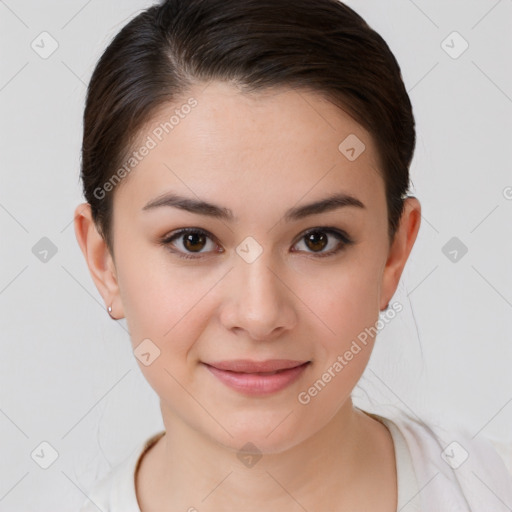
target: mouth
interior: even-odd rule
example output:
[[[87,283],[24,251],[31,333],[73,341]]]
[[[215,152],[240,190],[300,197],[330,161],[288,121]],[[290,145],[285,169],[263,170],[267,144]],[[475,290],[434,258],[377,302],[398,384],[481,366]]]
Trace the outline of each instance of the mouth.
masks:
[[[221,382],[232,389],[247,395],[263,395],[277,392],[285,388],[297,380],[309,365],[311,361],[272,360],[263,362],[244,360],[233,360],[231,361],[223,361],[211,363],[203,363],[210,372]]]
[[[278,359],[262,361],[256,361],[244,359],[220,361],[209,363],[204,363],[217,369],[239,373],[273,374],[297,367],[310,362],[311,361],[302,361],[282,359]]]

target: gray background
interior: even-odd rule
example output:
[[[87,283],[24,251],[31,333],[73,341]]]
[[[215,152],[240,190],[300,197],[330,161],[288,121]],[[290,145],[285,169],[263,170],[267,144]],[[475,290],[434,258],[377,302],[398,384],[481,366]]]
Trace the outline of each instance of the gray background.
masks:
[[[0,510],[31,512],[77,510],[93,482],[130,453],[147,437],[162,428],[157,397],[142,377],[131,351],[125,321],[112,322],[92,281],[73,233],[73,209],[82,199],[78,177],[84,95],[95,63],[110,40],[132,16],[153,2],[100,0],[36,1],[0,0],[0,29],[2,48],[0,84],[1,131],[0,268],[1,353],[0,362]],[[384,37],[399,61],[417,121],[418,143],[411,171],[415,194],[423,205],[422,227],[394,299],[405,309],[381,331],[371,362],[354,394],[357,404],[369,406],[368,400],[395,404],[424,419],[432,417],[446,424],[462,421],[472,434],[512,442],[512,341],[509,328],[512,315],[512,140],[512,75],[510,67],[512,16],[512,0],[486,1],[355,0],[347,2]],[[41,261],[40,239],[49,238],[57,251]],[[39,467],[52,451],[42,441],[48,442],[59,455],[47,470]],[[59,46],[47,59],[36,53],[51,49],[49,36],[39,36],[46,30]],[[455,59],[464,42],[450,35],[456,30],[470,46]],[[448,253],[452,237],[459,256],[455,262]],[[461,257],[462,243],[469,250]]]

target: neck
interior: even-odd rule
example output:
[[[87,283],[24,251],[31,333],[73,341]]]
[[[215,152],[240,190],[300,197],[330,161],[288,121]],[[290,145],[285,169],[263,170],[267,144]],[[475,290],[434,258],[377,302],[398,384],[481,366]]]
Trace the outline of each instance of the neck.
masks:
[[[143,510],[180,510],[204,512],[223,510],[280,510],[318,510],[321,502],[321,509],[339,510],[339,499],[346,504],[350,502],[349,496],[359,496],[363,485],[372,474],[381,479],[381,466],[375,464],[375,453],[382,449],[384,436],[390,437],[385,427],[353,407],[349,397],[334,416],[320,431],[283,451],[272,450],[265,453],[242,457],[239,449],[221,444],[191,426],[162,406],[162,412],[166,433],[148,454],[149,471],[144,472],[141,463],[141,475],[139,479],[139,501]],[[145,503],[151,503],[151,507],[144,507]],[[375,441],[382,445],[378,450]]]

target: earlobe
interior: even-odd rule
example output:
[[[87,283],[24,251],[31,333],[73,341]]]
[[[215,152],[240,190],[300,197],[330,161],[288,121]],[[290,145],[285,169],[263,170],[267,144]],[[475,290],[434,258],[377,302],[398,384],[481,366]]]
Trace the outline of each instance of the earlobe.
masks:
[[[112,318],[119,318],[122,314],[122,305],[119,299],[119,290],[114,262],[106,243],[104,239],[99,232],[92,218],[91,208],[89,203],[82,203],[76,207],[74,215],[74,227],[77,240],[85,259],[92,278],[107,307],[111,306],[113,310],[108,312]]]
[[[421,205],[418,199],[414,197],[408,197],[404,203],[404,208],[395,237],[389,251],[382,278],[380,311],[384,310],[394,294],[397,288],[403,271],[418,234],[421,222]]]

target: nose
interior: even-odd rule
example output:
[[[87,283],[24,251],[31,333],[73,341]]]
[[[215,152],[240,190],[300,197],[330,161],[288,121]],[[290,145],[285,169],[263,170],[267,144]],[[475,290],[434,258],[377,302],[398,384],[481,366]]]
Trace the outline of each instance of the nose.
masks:
[[[225,283],[226,294],[221,313],[221,320],[225,328],[232,331],[244,331],[249,338],[255,340],[269,340],[281,335],[286,331],[293,329],[297,321],[297,316],[290,284],[286,283],[285,276],[272,269],[269,260],[264,256],[265,252],[255,261],[249,264],[242,259],[236,262],[235,267],[230,273],[229,281]]]

